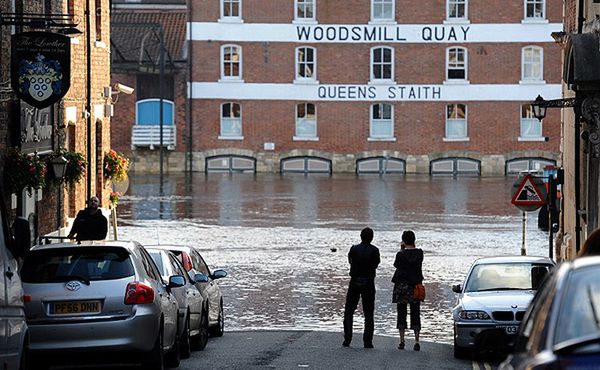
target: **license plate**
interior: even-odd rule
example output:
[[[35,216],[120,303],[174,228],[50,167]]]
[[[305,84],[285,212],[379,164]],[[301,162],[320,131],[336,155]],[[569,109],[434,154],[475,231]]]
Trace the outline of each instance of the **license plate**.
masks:
[[[512,334],[510,335],[517,334],[518,330],[518,326],[505,326],[507,327],[503,327],[507,335],[508,334]]]
[[[97,301],[86,301],[64,302],[55,302],[50,304],[50,314],[62,315],[84,313],[97,313],[101,312],[101,302],[96,300]]]

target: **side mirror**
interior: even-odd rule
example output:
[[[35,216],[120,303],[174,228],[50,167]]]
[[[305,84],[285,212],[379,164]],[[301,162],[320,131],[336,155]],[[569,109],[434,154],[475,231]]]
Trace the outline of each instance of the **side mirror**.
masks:
[[[169,276],[169,281],[168,288],[172,288],[183,287],[185,284],[185,280],[184,276],[180,275],[174,275],[170,277]]]
[[[220,270],[215,270],[212,274],[212,278],[214,279],[218,279],[223,278],[227,276],[227,272],[223,270],[219,269]]]
[[[462,289],[461,284],[457,284],[452,286],[452,291],[456,293],[461,293],[462,291]]]
[[[194,275],[194,281],[198,283],[204,283],[209,282],[209,280],[208,276],[202,273],[198,273]]]
[[[19,258],[24,257],[30,249],[31,245],[31,232],[29,220],[23,217],[17,217],[13,224],[13,238],[10,242],[9,248],[14,257]]]

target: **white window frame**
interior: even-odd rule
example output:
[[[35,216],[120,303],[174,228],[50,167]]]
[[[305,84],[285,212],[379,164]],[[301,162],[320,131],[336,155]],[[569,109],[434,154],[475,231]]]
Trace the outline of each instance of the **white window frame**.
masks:
[[[394,136],[394,105],[389,103],[381,102],[370,104],[369,117],[369,141],[396,141],[396,138]],[[383,112],[383,106],[390,106],[390,119],[383,118],[379,119],[373,119],[374,108],[377,104],[382,106],[381,112]],[[383,135],[376,135],[373,128],[376,123],[383,124],[389,124],[389,134]]]
[[[524,0],[524,5],[523,22],[526,23],[547,22],[546,13],[546,0]],[[528,16],[528,6],[529,4],[536,5],[534,4],[539,4],[541,3],[542,8],[542,12],[541,17],[532,16]]]
[[[295,104],[295,134],[293,138],[294,141],[303,141],[301,140],[318,141],[317,130],[318,130],[317,123],[317,107],[315,103],[309,102],[303,102]],[[304,105],[305,115],[308,110],[308,105],[312,105],[314,109],[314,119],[303,118],[299,117],[298,106],[300,105]],[[305,124],[311,124],[314,128],[312,133],[307,135],[299,132],[299,126]]]
[[[529,113],[525,118],[523,112],[525,106],[530,104],[523,104],[518,108],[520,108],[519,117],[520,115],[519,136],[518,141],[545,141],[545,137],[543,135],[543,120],[541,121],[534,117],[533,112],[531,106],[530,106],[528,111]],[[538,132],[535,134],[528,134],[525,130],[526,125],[535,127]]]
[[[294,23],[316,23],[316,4],[317,0],[294,0]],[[312,17],[301,17],[299,13],[299,6],[304,6],[306,14],[306,7],[312,7]]]
[[[226,140],[243,140],[243,130],[242,111],[242,107],[240,103],[232,102],[226,102],[219,105],[220,110],[219,114],[220,116],[219,139]],[[233,107],[234,104],[239,106],[239,118],[233,117],[223,117],[223,106],[231,103],[230,112],[234,112]],[[237,133],[233,134],[223,131],[224,124],[230,124],[232,125],[236,123],[239,127],[239,131]]]
[[[394,83],[394,77],[395,69],[394,71],[395,53],[395,49],[391,47],[385,46],[376,46],[371,48],[370,53],[370,83]],[[390,67],[390,78],[375,78],[375,60],[374,55],[375,51],[380,49],[386,49],[391,51],[390,56],[391,54],[391,59],[389,63]],[[384,53],[382,53],[382,61],[379,65],[383,66],[387,64],[387,62],[383,61]]]
[[[395,23],[395,0],[371,0],[371,22],[376,23]],[[376,15],[375,11],[376,5],[383,6],[391,4],[391,16],[388,18],[382,18],[381,15]]]
[[[243,58],[242,47],[238,45],[231,44],[221,45],[220,60],[220,64],[221,78],[219,82],[232,81],[239,82],[243,82],[242,78],[243,74]],[[225,52],[227,48],[236,48],[239,57],[238,66],[238,76],[225,76]],[[229,64],[234,64],[235,62],[228,61]]]
[[[295,49],[295,78],[294,82],[299,83],[318,83],[317,78],[317,49],[313,47],[307,46],[300,46]],[[304,64],[312,64],[313,69],[312,70],[312,76],[306,77],[300,75],[301,70],[300,51],[303,49],[307,50],[311,49],[313,53],[313,58],[312,62],[303,61]],[[304,53],[306,59],[306,53]]]
[[[543,52],[543,48],[535,45],[530,45],[522,48],[521,59],[521,79],[520,83],[546,83],[543,79],[544,74],[543,59],[544,59]],[[539,76],[526,76],[526,66],[530,65],[532,70],[535,63],[539,64]],[[528,61],[526,54],[528,51],[539,52],[539,59],[536,61],[532,59]]]
[[[445,105],[445,115],[446,119],[445,128],[445,136],[443,141],[469,141],[468,130],[468,106],[463,103],[450,103]],[[462,119],[449,118],[449,110],[450,106],[456,106],[458,105],[463,105],[465,117]],[[450,132],[449,127],[452,124],[462,124],[463,128],[463,135],[452,135],[448,132]]]
[[[233,22],[237,23],[239,22],[243,22],[242,15],[242,0],[220,0],[220,17],[219,21],[228,22]],[[225,10],[227,6],[231,6],[234,4],[238,4],[238,15],[236,16],[226,16],[225,14]]]
[[[468,51],[466,47],[462,47],[453,46],[446,49],[446,78],[445,83],[468,83]],[[464,59],[462,63],[462,69],[464,69],[464,78],[460,79],[456,78],[449,78],[449,72],[451,67],[450,62],[450,53],[454,51],[463,51]],[[460,66],[461,62],[458,62],[453,65],[453,69],[461,69]]]
[[[446,0],[446,22],[463,23],[468,23],[468,0]],[[461,4],[464,8],[464,13],[462,17],[451,17],[451,9],[455,6],[460,6]]]

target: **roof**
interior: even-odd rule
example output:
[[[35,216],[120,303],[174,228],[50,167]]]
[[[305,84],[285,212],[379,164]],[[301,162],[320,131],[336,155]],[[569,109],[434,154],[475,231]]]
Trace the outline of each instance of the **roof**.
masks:
[[[124,248],[131,249],[135,247],[136,243],[132,241],[121,241],[102,240],[98,241],[81,241],[81,245],[76,242],[54,243],[51,244],[37,245],[31,248],[32,251],[66,248],[76,248],[97,247],[101,246],[110,247],[120,247]]]
[[[186,10],[167,10],[163,9],[149,10],[130,10],[122,9],[111,12],[111,42],[112,62],[113,66],[136,65],[150,65],[159,68],[160,44],[160,25],[164,33],[164,43],[166,51],[165,63],[167,67],[175,62],[185,60],[187,14]]]
[[[147,4],[160,5],[186,5],[186,0],[112,0],[112,5],[137,5],[141,4],[143,5]]]
[[[488,257],[480,258],[475,261],[475,264],[482,264],[505,263],[542,263],[555,264],[550,258],[542,256],[496,256],[494,257]]]

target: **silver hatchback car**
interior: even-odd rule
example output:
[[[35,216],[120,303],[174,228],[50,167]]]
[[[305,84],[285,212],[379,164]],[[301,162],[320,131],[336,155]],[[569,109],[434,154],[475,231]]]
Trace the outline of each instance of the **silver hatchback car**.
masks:
[[[530,302],[545,276],[554,265],[553,261],[545,257],[520,256],[482,258],[475,261],[467,274],[464,285],[456,285],[452,287],[453,291],[459,294],[456,305],[452,312],[454,324],[454,357],[459,358],[467,357],[473,349],[499,351],[508,349],[513,344],[520,323]]]
[[[184,285],[184,276],[171,276],[169,283],[165,283],[147,251],[137,242],[103,242],[62,243],[34,247],[25,259],[22,272],[26,305],[25,309],[30,335],[30,349],[34,370],[46,369],[50,363],[58,361],[71,363],[82,359],[86,362],[141,363],[144,369],[162,370],[165,366],[178,366],[177,330],[178,308],[177,303],[170,290]]]

